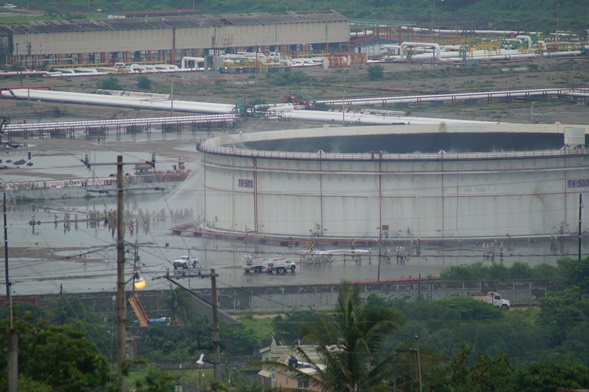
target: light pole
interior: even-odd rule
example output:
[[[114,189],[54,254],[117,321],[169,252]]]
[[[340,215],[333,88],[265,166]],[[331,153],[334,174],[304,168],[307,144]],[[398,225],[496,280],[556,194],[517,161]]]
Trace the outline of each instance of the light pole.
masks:
[[[174,80],[171,80],[171,116],[175,115],[174,114]]]
[[[435,0],[432,0],[432,9],[431,26],[431,38],[432,44],[434,41],[434,35],[435,17]]]
[[[380,282],[381,265],[382,253],[381,243],[382,239],[382,225],[380,225],[378,229],[379,229],[378,249],[378,255],[377,274],[377,282]]]
[[[345,127],[345,95],[346,91],[344,89],[343,93],[342,104],[342,126]]]
[[[534,121],[534,103],[536,102],[531,102],[531,122],[533,125]]]
[[[19,54],[19,48],[20,42],[15,42],[16,49],[17,65],[17,72],[19,73],[20,83],[21,87],[23,84],[22,75],[22,71]]]

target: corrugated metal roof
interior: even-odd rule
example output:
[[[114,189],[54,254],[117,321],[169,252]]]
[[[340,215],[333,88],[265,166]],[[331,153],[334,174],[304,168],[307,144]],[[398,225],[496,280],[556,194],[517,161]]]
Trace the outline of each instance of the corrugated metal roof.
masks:
[[[121,18],[97,20],[68,20],[42,21],[23,23],[12,23],[3,25],[3,30],[15,34],[36,34],[82,32],[141,30],[147,30],[177,28],[191,28],[258,25],[292,24],[326,22],[348,22],[347,18],[335,11],[327,11],[270,13],[242,14],[226,14],[218,16],[205,15],[201,16],[172,16],[141,18]]]

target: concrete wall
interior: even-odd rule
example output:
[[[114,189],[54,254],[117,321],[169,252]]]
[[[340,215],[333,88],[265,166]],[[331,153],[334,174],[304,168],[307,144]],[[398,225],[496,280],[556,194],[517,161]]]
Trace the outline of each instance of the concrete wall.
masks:
[[[521,281],[504,281],[452,282],[430,281],[424,279],[420,281],[369,283],[361,284],[362,296],[366,297],[372,293],[386,297],[413,300],[419,297],[431,300],[456,296],[478,294],[495,290],[511,301],[512,305],[537,305],[538,300],[550,292],[562,289],[561,281],[555,280]],[[340,284],[329,284],[327,285],[277,286],[230,288],[218,289],[219,309],[227,313],[264,312],[268,311],[281,312],[297,309],[311,309],[322,310],[331,309],[335,306]],[[74,294],[75,298],[81,301],[94,313],[103,315],[114,316],[115,310],[114,293],[100,293]],[[141,291],[139,295],[141,302],[150,318],[157,318],[165,316],[167,312],[159,298],[165,295],[167,291]],[[59,295],[49,295],[45,296],[36,296],[38,307],[45,308],[58,299]],[[194,312],[210,318],[210,307],[195,300]],[[202,289],[193,291],[210,301],[210,289]],[[129,305],[127,311],[127,319],[132,321],[136,319]],[[221,314],[221,321],[231,322],[230,317]]]

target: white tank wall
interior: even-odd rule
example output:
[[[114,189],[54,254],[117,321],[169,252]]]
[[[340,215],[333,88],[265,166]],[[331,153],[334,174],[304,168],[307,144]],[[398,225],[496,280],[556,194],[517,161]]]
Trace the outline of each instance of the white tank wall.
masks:
[[[382,161],[381,165],[382,188],[379,192],[379,161],[310,161],[256,159],[257,169],[254,174],[252,158],[244,158],[207,155],[205,166],[206,176],[206,220],[220,228],[239,231],[256,231],[269,234],[310,235],[319,224],[323,236],[346,237],[378,237],[379,225],[387,225],[391,228],[387,234],[392,237],[420,236],[449,238],[544,235],[563,232],[576,232],[579,189],[567,189],[567,179],[587,178],[588,161],[587,156],[543,158],[460,161],[439,160],[423,162]],[[251,180],[251,188],[239,186],[241,180]]]

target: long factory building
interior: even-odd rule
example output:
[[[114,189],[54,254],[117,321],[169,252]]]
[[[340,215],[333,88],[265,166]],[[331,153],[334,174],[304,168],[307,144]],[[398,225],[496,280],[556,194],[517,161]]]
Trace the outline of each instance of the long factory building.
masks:
[[[334,10],[321,11],[244,14],[168,16],[162,17],[142,17],[93,20],[59,20],[4,24],[0,26],[0,66],[18,65],[30,69],[41,70],[57,64],[92,64],[111,65],[117,62],[131,63],[148,62],[161,62],[176,64],[185,56],[218,55],[222,52],[233,53],[240,51],[273,51],[283,53],[319,51],[348,51],[350,36],[350,20]]]

